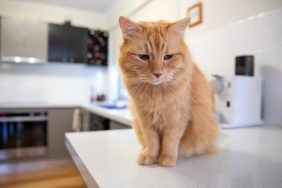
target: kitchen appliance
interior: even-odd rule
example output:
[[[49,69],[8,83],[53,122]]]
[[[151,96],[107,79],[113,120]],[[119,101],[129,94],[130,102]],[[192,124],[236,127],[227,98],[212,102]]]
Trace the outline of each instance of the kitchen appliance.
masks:
[[[262,125],[263,123],[261,114],[262,112],[262,79],[254,76],[254,56],[240,56],[236,57],[235,70],[235,76],[227,77],[229,76],[223,76],[215,75],[211,83],[214,91],[215,109],[217,117],[219,123],[222,128],[229,128],[246,127]]]
[[[26,157],[43,156],[47,154],[47,124],[48,116],[47,111],[43,110],[35,110],[37,111],[29,110],[1,110],[0,113],[0,160]]]

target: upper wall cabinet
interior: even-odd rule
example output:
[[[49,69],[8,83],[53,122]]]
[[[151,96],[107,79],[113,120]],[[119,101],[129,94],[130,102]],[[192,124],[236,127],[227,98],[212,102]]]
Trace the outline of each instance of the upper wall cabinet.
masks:
[[[104,31],[96,30],[90,30],[85,28],[75,27],[68,24],[61,25],[55,24],[49,24],[48,51],[48,62],[59,62],[80,63],[84,63],[98,65],[107,65],[108,47],[108,32]]]
[[[47,43],[48,33],[47,24],[39,21],[35,21],[23,19],[6,18],[4,17],[1,21],[1,61],[8,61],[19,62],[26,61],[31,63],[40,62],[46,62],[47,58]]]
[[[24,19],[0,17],[0,62],[32,63],[48,63],[46,62],[55,63],[59,62],[72,63],[78,63],[98,65],[108,65],[108,31],[94,30],[86,28],[72,26],[69,21],[64,24],[48,24],[43,22]]]
[[[88,34],[88,30],[89,29],[70,26],[69,24],[60,25],[56,24],[49,24],[48,54],[48,61],[51,62],[61,62],[82,63],[86,63],[87,61],[87,52]]]

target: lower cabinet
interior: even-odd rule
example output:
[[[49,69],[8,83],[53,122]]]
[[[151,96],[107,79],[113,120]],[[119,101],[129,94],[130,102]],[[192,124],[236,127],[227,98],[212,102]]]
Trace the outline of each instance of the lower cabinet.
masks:
[[[72,128],[73,120],[74,108],[55,108],[48,110],[48,130],[47,134],[48,150],[48,157],[65,157],[69,155],[67,150],[65,146],[65,132],[73,132]],[[129,129],[130,127],[92,113],[81,109],[82,114],[81,118],[82,118],[82,131],[97,131],[101,130],[122,129]]]
[[[101,116],[90,112],[85,110],[82,110],[82,131],[95,131],[104,130],[123,129],[131,129],[128,126],[117,122]]]
[[[74,109],[72,108],[58,108],[54,109],[49,109],[48,112],[48,136],[47,134],[48,140],[48,157],[63,157],[68,156],[68,152],[65,146],[65,138],[64,134],[67,132],[72,132],[73,113]]]

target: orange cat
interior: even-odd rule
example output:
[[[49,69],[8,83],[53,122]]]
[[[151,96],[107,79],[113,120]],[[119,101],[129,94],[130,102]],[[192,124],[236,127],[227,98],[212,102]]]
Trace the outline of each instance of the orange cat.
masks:
[[[193,61],[184,40],[184,32],[190,19],[184,19],[177,22],[171,23],[161,21],[157,22],[144,22],[136,23],[121,16],[119,20],[123,36],[123,42],[121,46],[120,53],[119,65],[124,83],[130,95],[131,105],[131,110],[134,117],[134,122],[133,126],[140,142],[143,148],[138,158],[138,163],[142,165],[152,164],[156,162],[164,166],[172,166],[176,164],[178,157],[200,154],[212,153],[216,151],[215,141],[218,136],[218,127],[214,116],[212,96],[210,85],[198,67]]]

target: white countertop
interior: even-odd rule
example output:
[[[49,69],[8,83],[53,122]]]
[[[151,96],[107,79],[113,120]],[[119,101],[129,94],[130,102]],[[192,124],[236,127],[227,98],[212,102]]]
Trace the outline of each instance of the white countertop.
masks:
[[[139,166],[136,162],[136,158],[140,148],[132,129],[128,130],[119,130],[73,133],[66,133],[66,145],[81,173],[88,187],[94,187],[96,186],[109,188],[114,187],[144,188],[153,187],[209,187],[213,188],[220,187],[228,187],[232,188],[245,187],[281,187],[282,183],[282,128],[269,126],[264,127],[224,130],[223,129],[219,142],[221,150],[219,154],[206,156],[198,156],[180,160],[175,167],[162,167],[158,165],[144,166]]]

